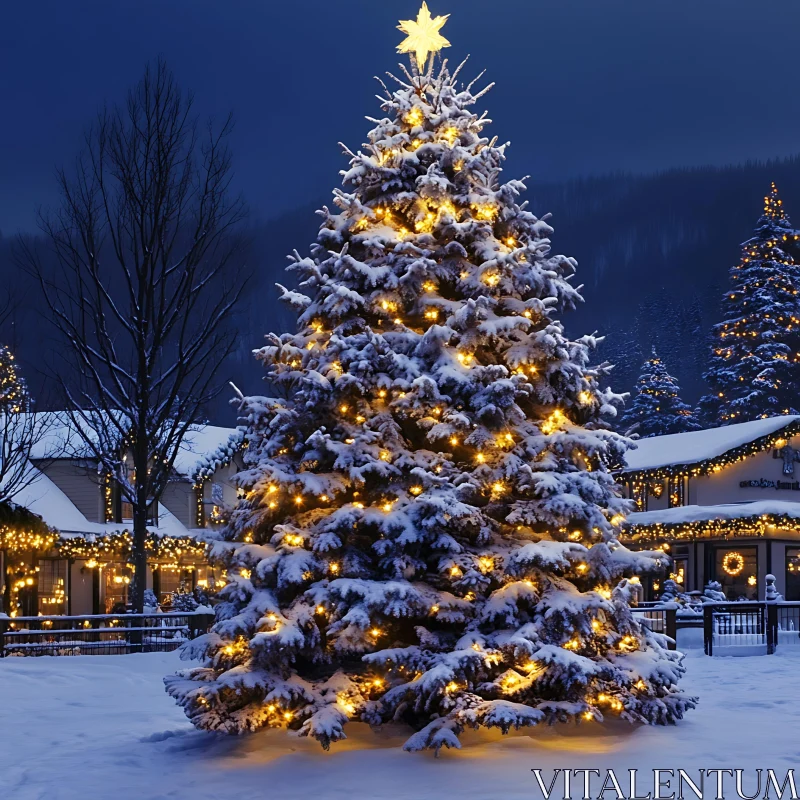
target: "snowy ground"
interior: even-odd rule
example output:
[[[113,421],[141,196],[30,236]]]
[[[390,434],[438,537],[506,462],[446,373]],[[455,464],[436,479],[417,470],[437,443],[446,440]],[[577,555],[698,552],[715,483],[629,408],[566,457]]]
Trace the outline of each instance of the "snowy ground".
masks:
[[[401,752],[406,730],[386,731],[375,737],[363,726],[349,725],[350,738],[325,754],[315,743],[273,731],[235,739],[195,731],[162,689],[161,678],[180,664],[175,654],[16,659],[0,659],[0,798],[14,800],[136,800],[249,798],[334,800],[340,798],[415,798],[419,800],[456,796],[460,799],[541,798],[531,768],[613,768],[623,775],[630,768],[775,768],[800,767],[800,705],[797,701],[800,653],[736,659],[708,658],[695,651],[688,656],[687,688],[701,697],[701,706],[679,726],[668,729],[597,724],[537,730],[512,736],[464,735],[464,750],[443,752],[441,758]]]

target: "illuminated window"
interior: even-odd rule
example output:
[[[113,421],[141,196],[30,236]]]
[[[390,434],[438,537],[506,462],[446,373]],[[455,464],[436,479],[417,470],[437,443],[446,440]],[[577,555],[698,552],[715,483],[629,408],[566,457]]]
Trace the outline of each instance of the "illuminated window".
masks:
[[[104,613],[124,613],[129,600],[130,585],[133,573],[129,565],[120,562],[116,563],[111,562],[103,569],[104,587]]]
[[[39,568],[38,579],[38,611],[43,615],[57,615],[66,613],[66,598],[68,561],[61,559],[41,559],[38,563]]]
[[[713,579],[719,582],[728,600],[732,601],[741,600],[758,600],[758,567],[757,548],[750,546],[727,545],[715,548],[714,553],[714,574]]]
[[[787,547],[785,561],[785,584],[784,599],[793,601],[800,600],[800,548],[793,548]]]

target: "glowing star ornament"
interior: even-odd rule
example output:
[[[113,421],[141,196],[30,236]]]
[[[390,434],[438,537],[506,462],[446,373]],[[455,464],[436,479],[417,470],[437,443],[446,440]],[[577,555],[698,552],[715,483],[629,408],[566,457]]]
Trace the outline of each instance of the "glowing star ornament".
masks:
[[[416,20],[401,20],[398,29],[407,34],[407,38],[397,47],[398,53],[415,53],[418,68],[423,71],[429,54],[434,54],[443,48],[451,45],[439,32],[450,15],[431,17],[426,2],[423,2]]]

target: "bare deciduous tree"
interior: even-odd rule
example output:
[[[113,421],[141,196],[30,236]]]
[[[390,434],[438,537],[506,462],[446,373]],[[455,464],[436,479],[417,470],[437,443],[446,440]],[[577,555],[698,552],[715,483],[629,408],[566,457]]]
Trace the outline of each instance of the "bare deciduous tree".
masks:
[[[73,173],[59,172],[61,203],[55,214],[41,215],[40,224],[59,267],[54,274],[27,241],[19,241],[22,264],[38,278],[48,309],[66,346],[66,364],[59,376],[72,426],[100,469],[118,483],[122,497],[133,506],[133,609],[142,611],[146,571],[145,544],[151,505],[159,500],[167,484],[182,440],[190,429],[203,420],[204,406],[223,389],[215,375],[233,348],[235,335],[228,323],[244,284],[237,257],[240,251],[238,229],[245,212],[241,199],[230,196],[231,162],[227,143],[232,124],[230,116],[220,127],[201,128],[194,115],[192,94],[183,94],[164,61],[148,67],[141,81],[130,91],[125,106],[101,112],[89,132]]]

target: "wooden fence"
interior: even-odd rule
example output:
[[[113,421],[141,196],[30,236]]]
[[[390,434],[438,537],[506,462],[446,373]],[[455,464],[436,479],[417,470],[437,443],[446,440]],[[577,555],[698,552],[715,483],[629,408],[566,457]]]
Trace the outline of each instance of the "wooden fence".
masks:
[[[0,657],[52,655],[104,655],[140,652],[166,652],[177,649],[183,642],[207,632],[214,620],[214,615],[206,612],[170,612],[170,613],[67,616],[0,617]]]

